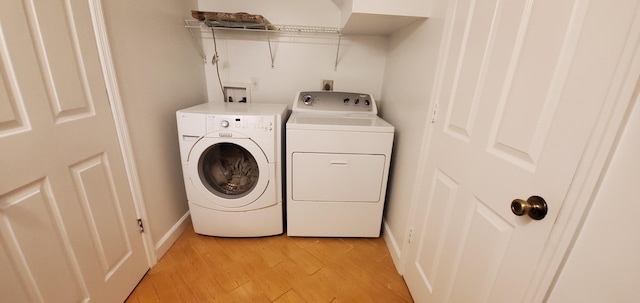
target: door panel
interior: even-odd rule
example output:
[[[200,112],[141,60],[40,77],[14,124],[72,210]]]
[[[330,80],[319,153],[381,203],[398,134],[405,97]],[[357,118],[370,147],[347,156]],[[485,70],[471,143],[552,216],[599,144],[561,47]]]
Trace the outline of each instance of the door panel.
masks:
[[[525,2],[497,0],[492,7],[462,0],[452,1],[444,47],[449,50],[443,60],[436,94],[440,116],[433,127],[424,169],[424,189],[420,194],[422,200],[417,207],[413,238],[409,245],[405,278],[416,302],[520,302],[524,297],[540,256],[603,106],[615,98],[615,90],[625,78],[632,53],[637,49],[638,1],[570,1],[532,0]],[[509,205],[514,198],[526,199],[533,195],[543,196],[549,205],[547,217],[540,221],[513,215]]]
[[[11,253],[13,262],[13,267],[18,269],[22,277],[22,285],[25,292],[30,294],[32,299],[45,302],[78,302],[88,299],[88,294],[83,290],[84,285],[76,270],[78,264],[74,258],[67,232],[63,225],[59,207],[49,183],[46,179],[42,179],[17,189],[3,197],[0,207],[0,216],[3,220],[2,233],[3,243]],[[62,293],[59,289],[66,289]]]
[[[416,256],[416,260],[417,270],[420,271],[423,282],[432,292],[438,271],[445,257],[442,253],[450,223],[453,215],[454,203],[460,184],[455,181],[441,171],[436,170],[433,180],[433,184],[429,189],[430,196],[429,200],[443,201],[444,203],[431,204],[427,210],[426,219],[420,228],[424,233],[418,245],[419,250]],[[425,243],[430,243],[430,245],[425,245]]]
[[[36,298],[29,298],[29,294],[23,285],[27,283],[20,282],[19,276],[15,267],[15,263],[11,262],[6,246],[0,246],[0,266],[3,270],[3,274],[0,286],[0,291],[5,297],[14,299],[15,302],[21,302],[36,301]]]
[[[486,64],[482,60],[485,54],[485,49],[488,45],[488,40],[492,22],[492,12],[495,8],[495,0],[491,0],[474,8],[467,7],[460,3],[461,10],[458,15],[460,19],[469,16],[469,9],[475,9],[479,11],[473,14],[473,21],[468,23],[455,22],[455,32],[469,31],[469,41],[456,40],[451,51],[459,52],[461,48],[465,49],[464,65],[458,70],[452,65],[445,77],[453,77],[454,81],[442,83],[448,87],[443,88],[443,93],[449,96],[442,96],[452,100],[452,104],[446,115],[446,132],[453,136],[457,136],[461,140],[468,142],[473,132],[474,123],[480,99],[476,97],[476,91],[481,89],[477,80],[479,76],[486,68]],[[456,62],[448,62],[453,65]]]
[[[127,257],[132,254],[129,237],[126,231],[126,225],[117,192],[106,154],[102,154],[82,161],[70,167],[70,171],[74,182],[74,186],[80,199],[83,215],[87,220],[88,229],[103,270],[105,280],[108,280],[110,275],[124,262]]]
[[[477,302],[486,301],[504,256],[507,252],[507,248],[514,233],[514,226],[485,203],[474,197],[469,203],[473,209],[466,230],[467,234],[463,236],[464,246],[459,253],[458,262],[455,266],[455,282],[452,286],[450,302]]]
[[[2,81],[0,81],[0,137],[27,130],[29,126],[24,105],[23,96],[20,92],[15,77],[12,64],[8,61],[7,44],[10,40],[4,34],[0,40],[0,76]]]
[[[89,74],[100,72],[95,44],[85,43],[94,39],[92,28],[83,25],[91,24],[88,1],[57,1],[27,1],[25,5],[35,18],[30,19],[32,31],[37,50],[38,59],[41,65],[48,67],[42,70],[42,75],[55,121],[65,121],[80,116],[93,114],[92,89],[99,89],[102,84],[93,81]]]
[[[88,0],[58,1],[6,1],[0,11],[0,147],[0,263],[7,264],[12,269],[0,272],[0,281],[19,286],[9,291],[8,301],[80,302],[87,300],[98,302],[115,302],[124,300],[148,268],[142,240],[137,227],[137,218],[102,74]]]

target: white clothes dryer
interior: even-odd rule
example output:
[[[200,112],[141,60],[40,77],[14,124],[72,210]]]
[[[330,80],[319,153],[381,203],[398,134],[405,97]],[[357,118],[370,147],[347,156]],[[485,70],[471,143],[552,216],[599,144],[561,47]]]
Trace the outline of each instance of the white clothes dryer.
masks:
[[[294,101],[291,115],[286,124],[286,172],[287,204],[287,235],[294,236],[339,237],[379,237],[381,228],[394,134],[394,127],[377,115],[377,106],[372,96],[368,94],[319,91],[299,92]]]
[[[187,197],[193,225],[195,232],[204,235],[228,237],[255,237],[283,234],[282,155],[282,147],[283,123],[287,113],[287,106],[283,104],[225,103],[207,103],[176,111],[181,159]]]

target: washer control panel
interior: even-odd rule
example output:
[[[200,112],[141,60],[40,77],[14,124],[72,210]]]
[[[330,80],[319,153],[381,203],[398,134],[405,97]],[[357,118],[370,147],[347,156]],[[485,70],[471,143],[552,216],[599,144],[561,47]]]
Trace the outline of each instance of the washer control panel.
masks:
[[[232,115],[207,115],[206,120],[206,130],[208,134],[215,131],[223,131],[238,132],[250,136],[260,136],[269,135],[273,137],[275,125],[275,116]]]
[[[364,93],[325,91],[300,91],[294,101],[292,109],[295,113],[296,111],[313,112],[320,112],[343,113],[347,114],[351,113],[355,113],[377,115],[377,109],[376,104],[372,95]]]

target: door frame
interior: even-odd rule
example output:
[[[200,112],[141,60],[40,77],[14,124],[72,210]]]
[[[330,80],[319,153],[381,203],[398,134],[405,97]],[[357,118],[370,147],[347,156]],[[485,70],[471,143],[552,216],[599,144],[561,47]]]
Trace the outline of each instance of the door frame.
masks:
[[[542,253],[529,288],[524,296],[524,302],[542,302],[548,298],[579,233],[597,193],[621,134],[626,126],[628,118],[636,99],[640,99],[640,37],[640,19],[640,12],[637,12],[632,30],[628,35],[628,40],[620,60],[628,60],[632,64],[618,67],[613,79],[596,124],[583,153],[566,196]],[[428,119],[425,123],[421,146],[422,153],[417,161],[418,171],[416,175],[407,224],[404,232],[405,240],[401,245],[397,269],[402,274],[411,260],[407,260],[412,231],[420,227],[415,224],[418,218],[416,211],[420,202],[419,189],[425,178],[424,169],[428,157],[435,120]],[[445,25],[440,48],[433,87],[430,97],[431,102],[424,116],[435,116],[438,109],[439,84],[444,69],[443,64],[449,55],[446,48],[451,28]],[[447,19],[452,14],[450,8],[447,13]]]
[[[118,84],[117,77],[111,53],[101,0],[88,0],[91,13],[91,17],[94,27],[94,33],[106,88],[109,102],[126,171],[128,178],[128,182],[137,216],[144,222],[149,222],[144,201],[128,128],[125,117],[124,109]],[[151,227],[147,223],[146,232],[141,233],[149,267],[153,267],[157,262],[157,257],[150,231]]]

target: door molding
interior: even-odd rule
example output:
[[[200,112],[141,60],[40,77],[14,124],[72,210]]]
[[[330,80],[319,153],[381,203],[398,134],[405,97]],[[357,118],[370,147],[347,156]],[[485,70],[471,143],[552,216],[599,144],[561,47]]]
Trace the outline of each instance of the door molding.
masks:
[[[148,222],[148,218],[136,165],[127,123],[126,122],[125,115],[110,48],[101,0],[89,0],[89,4],[101,66],[113,118],[128,178],[129,185],[137,215],[144,222]],[[154,266],[157,262],[157,257],[150,231],[151,227],[146,227],[147,232],[141,233],[149,267]]]

